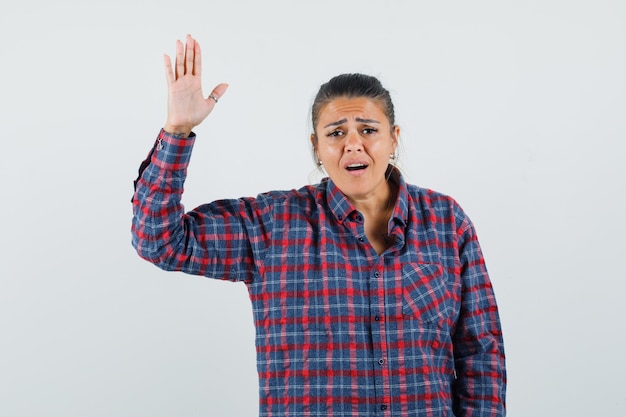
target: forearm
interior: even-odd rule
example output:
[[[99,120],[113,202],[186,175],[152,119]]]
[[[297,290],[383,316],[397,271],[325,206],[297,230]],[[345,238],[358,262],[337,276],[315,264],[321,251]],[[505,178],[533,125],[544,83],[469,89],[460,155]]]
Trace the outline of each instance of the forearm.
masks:
[[[465,350],[458,349],[455,355],[455,368],[457,377],[454,386],[453,394],[455,401],[455,416],[503,417],[506,413],[505,399],[506,391],[506,381],[505,360],[502,339],[499,329],[499,323],[485,323],[485,328],[491,327],[492,331],[483,331],[480,335],[463,332],[464,341],[456,343],[464,346]]]
[[[162,130],[159,134],[154,147],[147,160],[142,165],[142,169],[136,182],[133,203],[132,243],[141,257],[165,269],[176,269],[175,265],[169,265],[167,260],[174,257],[178,250],[179,241],[184,238],[183,224],[184,220],[184,209],[181,200],[186,173],[195,136],[186,137],[171,135]]]

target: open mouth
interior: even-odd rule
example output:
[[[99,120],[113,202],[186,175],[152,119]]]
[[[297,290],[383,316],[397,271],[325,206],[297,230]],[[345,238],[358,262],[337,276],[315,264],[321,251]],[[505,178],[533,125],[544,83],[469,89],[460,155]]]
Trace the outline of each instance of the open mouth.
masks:
[[[368,165],[360,163],[354,163],[349,165],[345,168],[349,171],[355,171],[362,170],[368,167]]]

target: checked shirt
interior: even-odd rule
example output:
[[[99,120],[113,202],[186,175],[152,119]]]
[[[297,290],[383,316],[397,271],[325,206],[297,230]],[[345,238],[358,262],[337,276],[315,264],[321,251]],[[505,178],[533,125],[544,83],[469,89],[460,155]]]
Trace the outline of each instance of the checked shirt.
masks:
[[[154,148],[141,166],[133,201],[132,243],[140,256],[161,268],[244,283],[249,291],[255,323],[260,416],[491,416],[504,416],[506,375],[503,342],[495,298],[472,223],[454,200],[439,193],[407,184],[396,170],[393,177],[400,189],[388,229],[393,245],[379,256],[367,240],[362,216],[330,179],[292,191],[273,191],[250,198],[215,201],[185,213],[181,201],[183,185],[196,135],[182,140],[161,131]]]

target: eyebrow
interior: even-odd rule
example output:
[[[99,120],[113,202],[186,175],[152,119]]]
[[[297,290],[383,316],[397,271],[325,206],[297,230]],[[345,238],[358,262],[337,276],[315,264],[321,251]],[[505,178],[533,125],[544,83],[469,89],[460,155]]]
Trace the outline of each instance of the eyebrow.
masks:
[[[370,119],[356,118],[355,120],[360,123],[369,123],[376,124],[380,123],[380,122],[374,119]],[[348,121],[345,117],[342,119],[331,123],[323,127],[326,128],[334,126],[338,126]]]

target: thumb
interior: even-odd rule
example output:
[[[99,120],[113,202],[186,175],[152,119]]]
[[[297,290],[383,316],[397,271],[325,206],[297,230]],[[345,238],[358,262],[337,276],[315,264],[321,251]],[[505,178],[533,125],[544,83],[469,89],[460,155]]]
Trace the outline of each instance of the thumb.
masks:
[[[224,83],[217,85],[212,91],[207,98],[207,100],[210,100],[214,102],[214,104],[218,102],[219,101],[226,91],[228,89],[229,85],[225,83]]]

